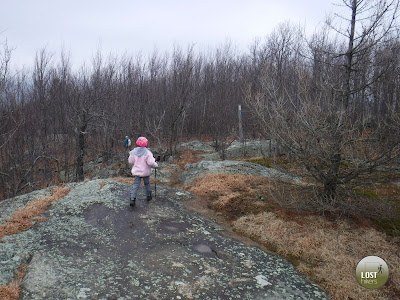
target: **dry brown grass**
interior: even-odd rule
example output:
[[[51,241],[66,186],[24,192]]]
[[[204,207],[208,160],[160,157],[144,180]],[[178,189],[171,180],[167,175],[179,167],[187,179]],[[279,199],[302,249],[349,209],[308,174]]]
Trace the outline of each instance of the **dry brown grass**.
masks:
[[[177,160],[174,162],[180,167],[182,167],[188,164],[199,162],[201,159],[199,154],[205,153],[201,151],[197,151],[189,149],[185,149],[179,153]]]
[[[225,217],[232,220],[243,215],[265,211],[265,210],[277,207],[272,198],[271,192],[275,189],[276,184],[267,178],[259,176],[253,176],[237,174],[209,174],[195,180],[184,188],[194,193],[199,196],[207,199],[209,208],[216,210],[224,213]],[[289,190],[291,184],[286,184]]]
[[[118,182],[129,184],[133,185],[134,179],[133,177],[116,177],[112,178],[112,179]],[[154,184],[154,178],[152,177],[150,177],[150,184]],[[143,185],[143,181],[141,181],[141,185]]]
[[[309,276],[313,281],[321,286],[334,299],[398,299],[400,295],[400,250],[396,240],[373,228],[369,220],[355,222],[342,218],[330,219],[307,212],[288,210],[279,205],[282,203],[273,199],[277,194],[284,199],[285,194],[282,190],[289,190],[285,197],[300,197],[301,190],[297,190],[289,185],[279,186],[279,192],[273,193],[277,188],[277,184],[265,178],[240,175],[228,175],[219,174],[205,176],[196,180],[185,188],[207,200],[209,207],[223,213],[235,231],[251,238],[267,248],[289,259],[295,263],[299,271]],[[355,269],[358,262],[364,257],[370,255],[376,255],[381,257],[387,262],[390,269],[390,275],[389,282],[379,290],[368,290],[360,286],[355,277]],[[297,198],[285,202],[293,204]],[[304,198],[296,201],[303,202]]]
[[[318,283],[335,299],[393,299],[394,295],[400,295],[400,267],[399,248],[397,244],[383,233],[371,228],[360,227],[355,229],[352,224],[345,220],[333,222],[319,216],[305,216],[302,225],[295,221],[283,220],[274,213],[270,212],[264,212],[259,214],[241,217],[233,223],[233,228],[237,231],[250,237],[265,245],[272,246],[277,253],[285,257],[298,258],[298,270],[308,275]],[[359,285],[355,277],[355,269],[359,261],[364,257],[369,255],[376,255],[384,259],[388,264],[390,271],[390,282],[381,289],[372,291],[365,289]]]
[[[133,178],[131,177],[113,177],[115,178],[111,178],[115,181],[123,183],[133,184]]]
[[[21,265],[18,269],[17,273],[14,279],[6,285],[4,286],[0,286],[0,299],[5,300],[17,300],[19,297],[21,291],[20,287],[26,274],[26,265]]]
[[[29,229],[39,222],[45,221],[45,218],[41,216],[53,202],[56,202],[68,194],[71,188],[57,187],[53,189],[51,196],[43,197],[37,199],[28,203],[26,206],[19,209],[14,212],[13,216],[7,219],[5,224],[0,224],[0,242],[3,237],[21,232]],[[26,274],[26,265],[22,265],[18,269],[17,273],[13,281],[4,286],[0,286],[0,299],[9,300],[18,300],[21,289],[20,287]]]
[[[47,209],[52,203],[60,200],[60,199],[68,194],[71,188],[57,187],[53,189],[51,196],[42,197],[30,202],[25,206],[15,211],[11,217],[7,219],[5,224],[0,224],[0,242],[3,237],[21,232],[29,229],[34,226],[35,223],[40,222],[46,220],[42,217],[40,217]]]

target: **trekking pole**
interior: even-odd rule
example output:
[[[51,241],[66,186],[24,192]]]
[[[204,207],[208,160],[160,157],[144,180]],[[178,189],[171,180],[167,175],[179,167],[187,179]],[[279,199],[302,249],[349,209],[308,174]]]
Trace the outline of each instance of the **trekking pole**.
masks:
[[[157,168],[154,168],[155,172],[155,182],[154,180],[155,187],[155,200],[156,198],[156,194],[157,196],[156,189],[156,184],[157,172]],[[155,160],[156,162],[161,160],[159,159],[161,158],[159,154]]]
[[[155,183],[154,181],[155,185],[155,200],[157,196],[156,189],[156,184],[157,172],[157,168],[155,168]]]

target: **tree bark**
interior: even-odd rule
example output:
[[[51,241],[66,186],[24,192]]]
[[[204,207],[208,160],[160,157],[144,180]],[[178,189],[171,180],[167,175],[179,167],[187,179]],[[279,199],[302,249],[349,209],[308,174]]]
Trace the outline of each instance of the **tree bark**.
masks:
[[[84,179],[84,157],[86,148],[85,137],[86,130],[88,125],[86,115],[85,113],[82,113],[81,124],[79,128],[78,137],[78,147],[76,163],[76,171],[77,181],[83,181]]]

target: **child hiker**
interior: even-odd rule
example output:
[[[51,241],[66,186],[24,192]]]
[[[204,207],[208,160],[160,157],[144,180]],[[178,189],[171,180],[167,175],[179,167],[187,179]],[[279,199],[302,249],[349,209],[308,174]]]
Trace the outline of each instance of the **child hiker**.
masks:
[[[159,167],[155,160],[151,151],[147,149],[148,140],[144,137],[139,137],[136,142],[137,146],[134,150],[130,151],[130,155],[127,161],[133,166],[131,171],[134,178],[134,182],[133,187],[131,191],[130,198],[130,207],[135,205],[137,190],[138,192],[142,177],[146,190],[147,200],[149,201],[152,199],[150,181],[151,167],[155,168]]]

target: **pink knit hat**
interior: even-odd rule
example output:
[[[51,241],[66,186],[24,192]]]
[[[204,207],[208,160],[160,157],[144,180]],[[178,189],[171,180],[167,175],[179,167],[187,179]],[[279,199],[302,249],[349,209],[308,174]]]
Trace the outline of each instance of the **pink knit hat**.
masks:
[[[147,147],[148,141],[145,137],[139,137],[136,142],[136,144],[140,147]]]

